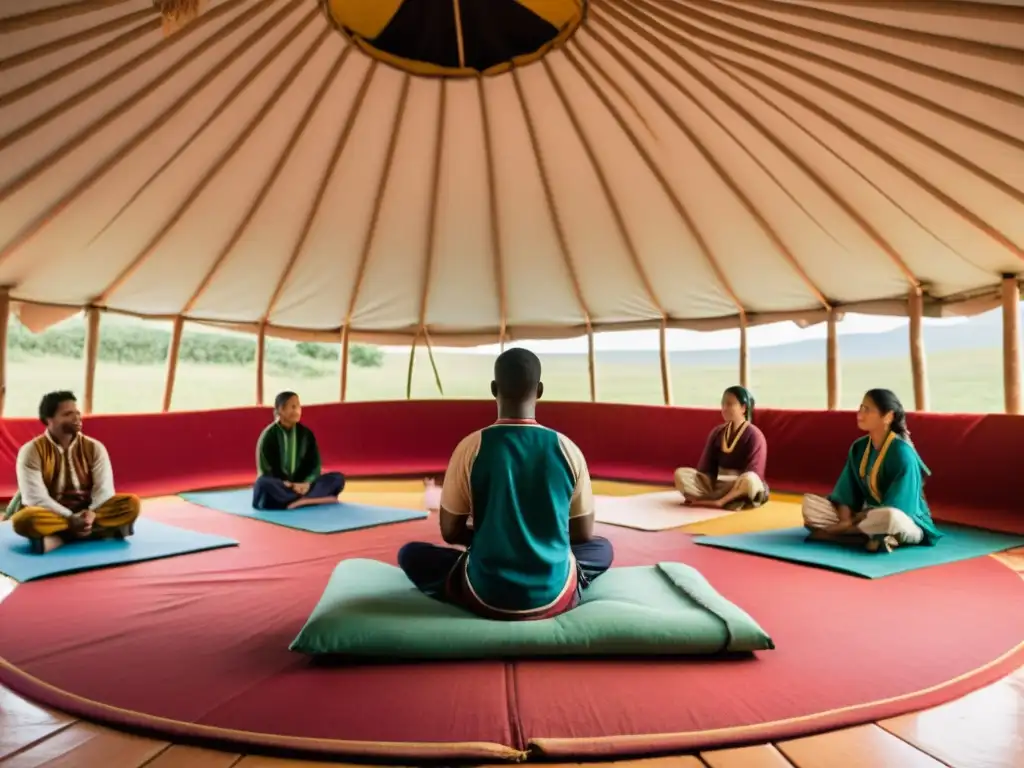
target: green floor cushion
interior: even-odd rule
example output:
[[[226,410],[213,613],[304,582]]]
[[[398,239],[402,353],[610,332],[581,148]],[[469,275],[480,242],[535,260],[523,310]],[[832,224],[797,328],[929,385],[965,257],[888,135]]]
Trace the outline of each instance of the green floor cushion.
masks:
[[[398,568],[374,560],[354,559],[341,562],[336,568],[317,606],[289,648],[305,654],[420,659],[512,658],[534,656],[683,655],[766,650],[774,648],[771,638],[747,613],[718,593],[698,571],[680,563],[662,563],[656,566],[614,568],[600,577],[585,592],[580,606],[553,619],[518,622],[488,620],[423,595]]]

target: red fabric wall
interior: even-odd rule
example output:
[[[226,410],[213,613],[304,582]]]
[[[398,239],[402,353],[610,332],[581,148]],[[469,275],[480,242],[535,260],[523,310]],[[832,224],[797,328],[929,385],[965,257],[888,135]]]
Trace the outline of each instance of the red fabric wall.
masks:
[[[148,495],[250,483],[255,469],[254,445],[259,432],[272,419],[270,408],[245,408],[222,411],[89,417],[86,432],[105,443],[112,455],[118,489]],[[496,411],[492,402],[450,400],[336,404],[304,407],[304,421],[317,433],[325,465],[353,476],[422,475],[443,472],[451,451],[462,436],[493,421]],[[983,514],[989,526],[1024,532],[1024,517],[1014,479],[1024,456],[1024,416],[912,414],[908,420],[917,447],[933,473],[925,488],[938,517],[971,522]],[[539,419],[571,437],[586,454],[594,477],[669,484],[674,467],[696,463],[710,429],[721,419],[717,410],[604,404],[551,402],[540,405]],[[851,442],[859,435],[852,412],[811,412],[758,409],[758,423],[769,441],[768,481],[777,490],[828,492],[841,468]],[[41,432],[39,421],[27,419],[0,420],[0,496],[9,497],[15,490],[14,460],[19,446]]]

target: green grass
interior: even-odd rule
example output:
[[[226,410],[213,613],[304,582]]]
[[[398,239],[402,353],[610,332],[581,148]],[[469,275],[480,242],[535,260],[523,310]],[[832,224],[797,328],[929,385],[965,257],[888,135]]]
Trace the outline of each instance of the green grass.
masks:
[[[947,412],[1003,412],[1001,352],[995,348],[931,355],[928,362],[932,410]],[[255,369],[251,366],[181,364],[178,369],[172,410],[192,410],[247,406],[255,403]],[[81,394],[85,371],[81,360],[10,355],[5,416],[34,416],[41,393],[67,387]],[[756,348],[751,353],[751,384],[760,406],[821,410],[826,406],[825,364],[759,365]],[[95,413],[155,412],[161,407],[165,367],[100,362],[97,369]],[[640,357],[630,352],[630,363],[624,363],[613,353],[597,354],[598,399],[609,403],[661,404],[662,400],[657,354]],[[841,366],[842,408],[855,408],[864,390],[881,385],[895,390],[909,407],[913,404],[909,360],[848,361]],[[492,358],[486,355],[439,353],[436,357],[446,398],[488,398]],[[381,368],[350,367],[349,399],[355,401],[404,399],[409,355],[388,354]],[[676,405],[715,406],[724,388],[738,382],[737,367],[692,367],[673,365],[673,387]],[[284,388],[298,391],[306,403],[337,402],[340,393],[337,363],[315,361],[321,374],[268,375],[264,386],[267,400]],[[547,400],[589,400],[586,357],[582,355],[542,356]],[[422,400],[439,397],[426,353],[418,351],[411,395]]]

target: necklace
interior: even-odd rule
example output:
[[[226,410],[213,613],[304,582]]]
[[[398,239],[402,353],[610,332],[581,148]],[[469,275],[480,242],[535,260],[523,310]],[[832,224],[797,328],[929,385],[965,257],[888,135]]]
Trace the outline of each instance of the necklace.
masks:
[[[732,426],[732,422],[728,423],[722,433],[721,451],[726,454],[731,454],[748,426],[749,422],[745,421],[738,427],[730,445],[729,441],[730,433]]]
[[[896,438],[896,434],[890,430],[880,449],[878,456],[872,468],[868,482],[869,490],[875,499],[880,504],[882,500],[878,485],[878,475],[892,441]],[[872,444],[869,436],[860,465],[859,472],[860,479],[863,481],[867,474],[867,465]]]

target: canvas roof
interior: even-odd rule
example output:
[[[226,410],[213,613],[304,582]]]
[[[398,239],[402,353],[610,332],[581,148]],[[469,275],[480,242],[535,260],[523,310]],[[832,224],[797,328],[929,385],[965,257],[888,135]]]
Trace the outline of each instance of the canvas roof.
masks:
[[[717,328],[785,319],[820,321],[828,310],[905,314],[908,293],[921,289],[930,315],[993,307],[1002,275],[1020,272],[1024,258],[1024,9],[1019,2],[931,0],[593,0],[573,37],[537,62],[494,76],[447,79],[412,75],[374,59],[334,28],[315,0],[210,0],[198,20],[167,36],[151,0],[14,0],[0,4],[0,277],[26,322],[39,328],[86,305],[152,317],[183,317],[300,338],[335,339],[346,324],[355,338],[395,343],[426,329],[435,344],[455,345],[649,327]]]

